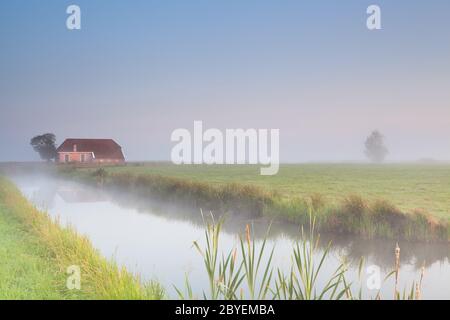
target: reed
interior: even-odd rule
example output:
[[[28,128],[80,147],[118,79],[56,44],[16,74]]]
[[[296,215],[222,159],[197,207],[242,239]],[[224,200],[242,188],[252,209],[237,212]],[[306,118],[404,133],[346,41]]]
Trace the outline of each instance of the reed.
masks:
[[[343,263],[338,266],[333,274],[329,275],[325,285],[320,287],[317,283],[318,278],[322,273],[322,268],[329,255],[331,245],[330,241],[317,262],[315,258],[318,247],[320,237],[315,237],[315,221],[310,210],[310,229],[306,237],[302,228],[302,241],[294,243],[293,252],[293,262],[288,275],[284,275],[282,271],[278,270],[278,277],[275,282],[274,299],[302,300],[321,300],[325,299],[332,300],[339,300],[345,297],[352,298],[350,291],[350,286],[345,280],[346,265]]]
[[[230,300],[245,299],[316,300],[357,300],[368,299],[363,295],[362,286],[362,271],[364,267],[364,262],[361,258],[358,268],[358,279],[352,282],[348,282],[348,267],[346,263],[342,263],[330,274],[325,273],[323,267],[330,257],[331,242],[319,256],[317,252],[320,237],[315,230],[315,219],[310,208],[310,223],[308,232],[302,232],[302,240],[293,244],[291,264],[287,272],[273,266],[273,257],[275,246],[268,250],[266,241],[267,237],[258,244],[253,238],[250,225],[246,226],[244,235],[239,236],[240,251],[234,248],[221,256],[220,235],[223,223],[223,218],[216,222],[212,214],[205,220],[205,245],[203,249],[198,242],[194,242],[194,246],[203,258],[206,273],[210,283],[209,294],[203,290],[203,299],[221,299]],[[400,250],[397,245],[395,252],[395,269],[385,277],[385,281],[395,275],[394,294],[394,300],[410,300],[421,299],[421,291],[424,272],[423,267],[419,282],[413,282],[409,290],[406,286],[401,295],[398,289],[398,282],[400,270]],[[175,287],[180,299],[195,299],[188,277],[185,278],[185,295],[179,288]],[[354,289],[359,280],[359,291]],[[375,298],[381,299],[380,290]],[[325,284],[319,285],[318,278]]]

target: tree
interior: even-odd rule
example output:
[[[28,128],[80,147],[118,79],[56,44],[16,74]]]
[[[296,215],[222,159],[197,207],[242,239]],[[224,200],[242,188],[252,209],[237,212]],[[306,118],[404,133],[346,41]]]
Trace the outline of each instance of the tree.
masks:
[[[372,162],[377,163],[382,163],[389,152],[387,148],[384,144],[384,137],[379,131],[375,130],[371,134],[365,141],[365,154]]]
[[[56,159],[57,155],[56,148],[56,136],[50,132],[45,134],[36,136],[31,139],[30,143],[34,150],[39,153],[40,157],[44,160],[49,161]]]

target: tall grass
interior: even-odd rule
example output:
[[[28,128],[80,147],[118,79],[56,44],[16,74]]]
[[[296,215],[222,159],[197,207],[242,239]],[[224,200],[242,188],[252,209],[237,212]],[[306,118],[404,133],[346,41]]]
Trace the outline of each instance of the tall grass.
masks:
[[[194,242],[194,246],[203,258],[205,270],[209,280],[209,292],[203,291],[203,299],[221,299],[230,300],[245,299],[316,300],[360,300],[365,299],[362,288],[362,271],[364,267],[364,262],[361,258],[358,268],[358,278],[351,282],[347,279],[348,266],[344,263],[339,264],[331,274],[327,274],[323,268],[330,258],[331,241],[322,253],[318,254],[318,246],[320,237],[316,235],[314,217],[310,214],[310,228],[306,234],[302,229],[302,240],[293,244],[291,264],[287,272],[279,268],[275,269],[272,264],[275,247],[267,248],[266,237],[258,246],[252,236],[250,226],[246,225],[245,234],[239,237],[240,252],[236,247],[221,256],[220,237],[223,220],[215,221],[213,216],[209,219],[205,219],[205,248],[201,247],[198,242]],[[385,281],[391,277],[395,277],[393,300],[420,300],[424,273],[423,267],[419,282],[413,282],[409,289],[405,288],[401,294],[398,289],[400,266],[400,250],[397,244],[395,251],[395,269],[385,277]],[[181,289],[175,287],[180,299],[197,299],[186,276],[184,293]],[[381,290],[377,292],[376,299],[381,299]]]
[[[12,183],[0,176],[0,200],[31,232],[35,234],[49,251],[54,262],[63,274],[68,267],[74,265],[79,266],[81,271],[81,290],[91,299],[160,299],[164,297],[164,291],[158,283],[153,281],[146,283],[141,282],[138,276],[132,274],[123,268],[118,267],[114,262],[104,259],[93,247],[87,238],[79,235],[71,228],[62,228],[58,221],[39,211],[24,198]]]
[[[148,197],[160,199],[168,201],[177,201],[195,207],[199,207],[209,211],[220,212],[232,212],[242,214],[247,214],[255,217],[263,215],[267,208],[266,207],[271,204],[275,196],[275,192],[269,192],[257,187],[234,183],[221,186],[214,186],[208,183],[163,176],[157,175],[136,175],[125,173],[108,174],[104,169],[99,169],[84,177],[93,183],[100,184],[99,182],[106,187],[129,191],[144,197]]]
[[[238,214],[245,214],[255,217],[268,217],[308,226],[309,220],[308,208],[311,205],[315,212],[316,230],[323,232],[354,234],[367,238],[379,237],[400,240],[433,241],[449,241],[450,227],[447,221],[440,220],[421,210],[404,213],[386,200],[378,200],[370,202],[357,195],[348,195],[340,204],[328,203],[323,195],[315,193],[306,198],[286,198],[275,192],[270,192],[258,187],[235,183],[220,185],[213,185],[209,183],[150,174],[136,175],[128,173],[117,173],[111,174],[103,169],[99,169],[89,174],[84,174],[84,179],[111,188],[133,193],[143,197],[159,199],[219,213],[231,212]]]
[[[324,299],[335,300],[339,300],[345,297],[352,298],[349,294],[350,287],[345,280],[345,273],[347,269],[345,264],[340,264],[330,276],[324,285],[320,287],[316,284],[323,266],[329,256],[331,243],[330,241],[317,262],[315,258],[319,242],[319,237],[315,238],[315,221],[310,213],[310,229],[306,237],[302,228],[302,241],[296,242],[293,248],[293,262],[290,268],[289,274],[285,275],[282,271],[278,270],[278,276],[275,282],[274,298],[293,300],[320,300]]]

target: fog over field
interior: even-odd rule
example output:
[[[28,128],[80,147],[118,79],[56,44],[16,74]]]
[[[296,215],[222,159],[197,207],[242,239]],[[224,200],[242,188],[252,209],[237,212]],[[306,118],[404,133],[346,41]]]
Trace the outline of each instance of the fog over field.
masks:
[[[128,160],[170,160],[170,134],[179,127],[192,130],[193,120],[202,120],[206,128],[280,128],[280,156],[282,162],[365,160],[362,143],[372,130],[379,129],[386,137],[386,143],[390,151],[387,161],[413,161],[423,158],[450,160],[450,64],[449,1],[413,3],[402,1],[378,1],[383,13],[383,29],[375,32],[368,31],[365,25],[367,1],[326,2],[322,1],[300,2],[223,1],[215,4],[204,1],[175,1],[161,3],[137,1],[132,5],[122,2],[96,2],[79,0],[85,18],[80,32],[69,32],[65,27],[65,4],[49,2],[44,6],[38,1],[0,3],[0,24],[2,47],[0,54],[0,145],[5,152],[0,152],[0,161],[26,161],[39,159],[28,145],[30,137],[45,132],[54,132],[61,143],[65,138],[113,138],[121,144]]]

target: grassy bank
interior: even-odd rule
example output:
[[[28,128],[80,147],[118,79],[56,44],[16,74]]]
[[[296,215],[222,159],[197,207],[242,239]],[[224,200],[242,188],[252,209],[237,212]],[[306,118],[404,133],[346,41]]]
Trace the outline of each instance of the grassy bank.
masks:
[[[105,259],[93,248],[88,239],[79,235],[73,230],[69,228],[63,228],[44,213],[40,212],[25,199],[12,183],[0,177],[0,262],[0,298],[7,299],[157,299],[163,298],[163,291],[157,283],[142,284],[137,277],[112,262]],[[69,266],[76,266],[80,267],[81,289],[69,290],[66,285],[68,275],[66,271]]]
[[[66,173],[84,178],[103,185],[147,197],[155,197],[164,201],[179,202],[215,212],[234,212],[240,214],[245,213],[255,217],[269,217],[305,225],[309,223],[308,207],[313,206],[318,231],[355,234],[368,238],[380,237],[395,239],[437,241],[449,241],[449,231],[448,220],[442,220],[421,209],[402,210],[389,201],[382,198],[376,199],[367,199],[357,194],[348,194],[335,201],[329,201],[327,197],[320,193],[313,193],[308,195],[288,196],[284,193],[268,188],[264,188],[254,184],[240,183],[214,183],[185,178],[155,174],[134,172],[133,168],[124,167],[120,169],[111,168],[92,170],[65,169]]]
[[[221,186],[232,183],[239,183],[259,187],[270,192],[277,192],[285,198],[305,198],[315,194],[320,194],[327,203],[338,205],[349,195],[356,194],[370,202],[383,199],[388,201],[404,212],[408,212],[418,209],[428,212],[437,218],[450,220],[450,164],[385,164],[381,165],[359,164],[282,164],[278,174],[273,176],[260,176],[259,171],[259,166],[245,165],[217,165],[213,166],[199,165],[186,165],[178,166],[167,163],[150,163],[148,164],[132,164],[120,167],[112,167],[105,169],[111,173],[128,173],[138,175],[159,175]],[[96,169],[81,169],[81,171],[92,171]]]
[[[65,286],[65,277],[51,261],[51,255],[47,248],[40,243],[38,238],[24,230],[24,226],[16,217],[11,214],[11,210],[0,203],[0,299],[61,299],[84,298],[84,295],[79,291],[74,292],[67,290]]]

